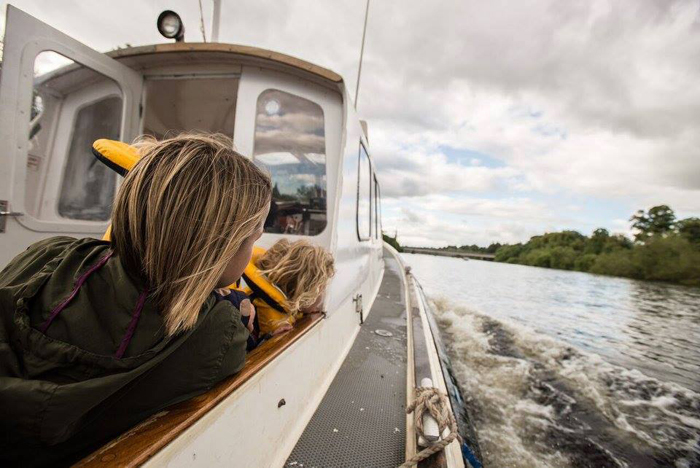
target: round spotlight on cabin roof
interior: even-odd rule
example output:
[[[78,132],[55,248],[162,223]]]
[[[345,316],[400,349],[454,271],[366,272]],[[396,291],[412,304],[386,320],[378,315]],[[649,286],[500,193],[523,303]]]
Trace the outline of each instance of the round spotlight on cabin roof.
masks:
[[[158,16],[157,25],[160,34],[169,39],[174,39],[178,42],[184,41],[184,26],[179,15],[173,11],[169,10],[165,10]]]

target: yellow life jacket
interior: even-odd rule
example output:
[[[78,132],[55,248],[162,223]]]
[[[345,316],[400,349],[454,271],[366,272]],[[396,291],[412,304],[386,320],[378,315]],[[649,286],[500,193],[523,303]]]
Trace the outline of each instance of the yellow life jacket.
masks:
[[[256,246],[253,250],[252,257],[242,276],[246,284],[243,288],[231,284],[230,288],[241,290],[250,297],[257,313],[261,334],[271,333],[282,325],[287,324],[293,325],[301,315],[300,313],[291,314],[288,308],[286,295],[263,274],[259,270],[256,265],[257,260],[264,254],[266,250]]]
[[[119,141],[104,139],[98,139],[93,143],[92,148],[93,155],[101,162],[122,176],[126,176],[128,172],[140,158],[138,151],[132,146],[126,143]],[[103,240],[110,241],[111,224],[104,235]]]
[[[98,139],[93,143],[92,150],[95,157],[107,166],[124,177],[140,158],[140,156],[136,148],[126,143],[119,141],[104,139]]]

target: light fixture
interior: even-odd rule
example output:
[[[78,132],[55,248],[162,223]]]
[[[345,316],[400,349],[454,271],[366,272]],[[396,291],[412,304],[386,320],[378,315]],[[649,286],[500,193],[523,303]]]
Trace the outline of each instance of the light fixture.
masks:
[[[184,36],[185,28],[179,15],[173,11],[169,10],[165,10],[158,16],[157,25],[160,34],[169,39],[174,39],[178,42],[184,41]]]

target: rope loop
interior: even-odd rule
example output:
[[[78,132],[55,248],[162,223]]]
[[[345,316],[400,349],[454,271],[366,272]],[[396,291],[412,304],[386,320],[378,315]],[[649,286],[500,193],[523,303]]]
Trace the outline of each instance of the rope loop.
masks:
[[[425,448],[402,464],[399,468],[408,468],[418,464],[421,461],[442,450],[456,438],[462,444],[462,439],[459,433],[457,424],[454,416],[450,408],[449,401],[447,395],[436,388],[432,387],[416,387],[416,398],[406,409],[407,414],[414,413],[416,434],[428,441],[424,434],[423,421],[423,417],[426,411],[435,419],[438,424],[440,436],[447,427],[451,431],[448,435]]]

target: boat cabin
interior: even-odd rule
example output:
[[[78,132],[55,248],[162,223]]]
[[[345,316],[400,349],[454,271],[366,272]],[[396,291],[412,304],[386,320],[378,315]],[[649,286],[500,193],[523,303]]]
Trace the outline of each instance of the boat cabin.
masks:
[[[14,7],[8,6],[0,91],[0,211],[1,266],[33,242],[55,235],[102,237],[108,225],[112,202],[122,178],[95,159],[90,150],[93,140],[107,138],[130,142],[142,134],[158,138],[184,131],[220,132],[233,138],[236,150],[268,169],[273,181],[273,205],[259,245],[268,247],[281,237],[304,238],[330,249],[336,259],[338,273],[328,291],[325,307],[329,324],[336,313],[343,323],[323,327],[326,362],[319,362],[308,378],[318,388],[351,342],[362,317],[362,305],[371,305],[383,272],[379,186],[363,130],[341,77],[331,71],[289,56],[252,47],[215,43],[172,43],[119,49],[103,55]],[[257,372],[267,386],[276,386],[298,374],[298,366],[277,361],[276,370],[259,371],[320,319],[305,323],[264,353],[263,363],[251,358],[235,387]],[[313,391],[297,399],[299,411],[317,396]],[[291,420],[284,425],[286,431],[294,427]],[[278,398],[270,407],[277,413]]]
[[[101,237],[108,226],[112,203],[122,178],[92,157],[92,141],[102,138],[131,142],[142,134],[157,138],[184,131],[220,132],[232,137],[237,151],[269,170],[273,183],[273,202],[259,246],[268,247],[280,238],[305,239],[329,249],[336,260],[336,274],[325,297],[325,315],[305,316],[291,332],[273,338],[249,354],[245,368],[207,393],[155,415],[80,462],[79,466],[163,466],[229,466],[233,458],[238,466],[283,466],[297,445],[336,377],[356,351],[380,360],[397,380],[391,387],[373,374],[393,399],[400,429],[384,431],[400,443],[397,461],[417,451],[411,420],[403,412],[419,376],[412,371],[413,339],[424,342],[423,370],[444,392],[446,383],[424,310],[425,302],[410,298],[408,278],[397,253],[383,246],[381,231],[380,184],[370,153],[366,126],[358,118],[343,79],[334,72],[293,57],[253,47],[227,44],[180,42],[124,48],[101,54],[10,5],[7,10],[0,98],[0,268],[31,243],[56,235]],[[372,351],[380,335],[360,325],[368,319],[393,327],[399,347],[388,361]],[[458,445],[453,445],[445,463],[430,466],[464,466]],[[386,442],[360,430],[383,450]],[[419,329],[412,339],[410,322],[412,314]],[[375,302],[381,285],[383,299]],[[254,444],[237,443],[255,438]]]

